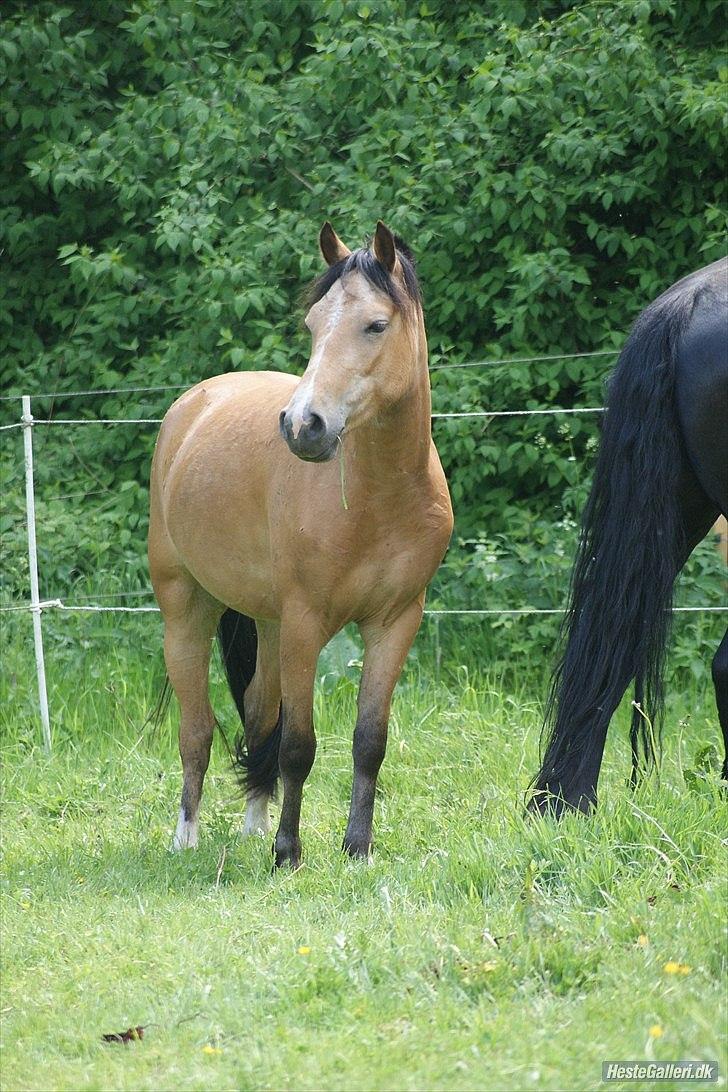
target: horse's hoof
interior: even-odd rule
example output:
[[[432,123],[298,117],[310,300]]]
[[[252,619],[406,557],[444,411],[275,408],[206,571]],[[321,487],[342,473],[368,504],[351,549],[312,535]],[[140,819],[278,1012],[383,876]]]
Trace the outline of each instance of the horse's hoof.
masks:
[[[178,852],[187,849],[192,849],[197,847],[198,839],[198,819],[186,820],[183,812],[181,810],[179,817],[175,833],[172,840],[171,851]]]
[[[266,829],[262,826],[249,826],[246,824],[243,828],[241,835],[244,838],[255,837],[266,838],[270,833],[270,828]]]
[[[593,794],[584,793],[563,795],[558,790],[541,789],[534,791],[527,804],[527,811],[532,815],[544,818],[559,820],[569,813],[580,813],[584,815],[591,815],[596,805],[596,800]]]
[[[370,840],[359,840],[355,838],[345,837],[342,844],[342,850],[353,859],[369,860],[371,858],[372,844]]]
[[[530,816],[536,816],[540,818],[548,817],[556,820],[560,819],[566,806],[563,799],[545,790],[540,790],[533,793],[529,799],[526,806],[528,812]]]
[[[274,842],[272,849],[274,860],[274,871],[283,868],[289,868],[294,871],[301,867],[301,849],[300,844],[297,846],[283,846],[279,848]]]
[[[172,841],[170,848],[170,853],[180,853],[189,850],[193,850],[197,848],[197,842],[181,840],[175,836]]]
[[[288,868],[292,871],[298,870],[301,866],[301,858],[275,853],[273,870],[274,872],[279,870]]]

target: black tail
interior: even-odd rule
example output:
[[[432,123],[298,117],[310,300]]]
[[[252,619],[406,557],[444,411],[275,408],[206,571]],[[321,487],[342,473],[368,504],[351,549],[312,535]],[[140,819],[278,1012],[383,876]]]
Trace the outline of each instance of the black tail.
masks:
[[[254,619],[228,608],[220,620],[217,633],[219,646],[229,687],[243,726],[245,722],[244,715],[244,694],[255,673],[257,653],[257,631]],[[246,748],[243,733],[236,738],[234,761],[242,785],[246,792],[260,791],[272,795],[275,791],[279,774],[278,759],[282,725],[280,713],[278,722],[261,746],[250,751]]]
[[[653,303],[639,318],[621,354],[609,387],[608,405],[591,492],[583,516],[581,538],[572,575],[567,613],[562,627],[565,649],[553,677],[544,727],[549,735],[541,769],[534,783],[534,804],[542,810],[550,798],[557,813],[562,802],[586,811],[594,803],[599,764],[609,721],[631,679],[636,679],[636,700],[632,718],[633,777],[639,765],[653,765],[663,709],[663,667],[671,619],[672,591],[684,537],[677,494],[678,481],[683,458],[674,395],[677,342],[692,310],[692,294],[676,298],[672,294]]]

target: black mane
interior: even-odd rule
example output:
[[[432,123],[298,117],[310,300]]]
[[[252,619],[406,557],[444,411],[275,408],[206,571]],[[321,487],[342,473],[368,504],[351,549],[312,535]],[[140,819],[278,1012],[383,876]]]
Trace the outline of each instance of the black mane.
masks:
[[[415,268],[414,256],[405,242],[395,235],[396,249],[403,275],[404,291],[402,287],[376,258],[369,247],[356,250],[346,258],[328,267],[311,285],[305,297],[306,306],[311,307],[325,296],[333,285],[345,274],[354,271],[360,272],[374,287],[388,296],[397,308],[403,308],[408,300],[421,306],[421,294]]]

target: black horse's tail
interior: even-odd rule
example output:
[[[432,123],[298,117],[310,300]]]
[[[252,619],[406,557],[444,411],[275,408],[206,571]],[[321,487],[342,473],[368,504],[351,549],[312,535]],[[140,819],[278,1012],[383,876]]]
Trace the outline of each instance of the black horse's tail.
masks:
[[[244,698],[245,692],[255,673],[257,654],[257,632],[254,620],[249,617],[231,609],[227,609],[222,616],[218,625],[218,642],[230,691],[244,727]],[[242,786],[248,792],[259,792],[271,795],[275,792],[279,772],[278,759],[282,725],[280,713],[276,726],[260,746],[252,750],[246,748],[243,735],[239,734],[235,742],[234,760]]]
[[[663,709],[663,668],[671,618],[672,592],[684,535],[677,493],[682,453],[674,396],[677,345],[692,308],[692,297],[672,296],[658,299],[640,316],[620,356],[609,387],[608,404],[590,496],[583,515],[581,537],[571,581],[567,613],[562,626],[564,650],[553,677],[544,726],[548,740],[541,768],[533,784],[532,807],[560,812],[564,804],[588,811],[594,802],[597,773],[609,721],[632,677],[637,681],[631,728],[634,779],[640,766],[653,765]]]

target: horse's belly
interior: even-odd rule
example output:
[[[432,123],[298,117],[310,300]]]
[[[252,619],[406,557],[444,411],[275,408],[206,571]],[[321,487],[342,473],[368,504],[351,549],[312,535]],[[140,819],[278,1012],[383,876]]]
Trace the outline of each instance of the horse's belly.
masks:
[[[267,559],[245,551],[224,553],[218,550],[188,548],[184,543],[179,552],[185,567],[203,588],[221,603],[251,617],[263,619],[276,619],[280,617],[280,603]]]
[[[201,586],[222,603],[253,617],[276,617],[279,613],[271,566],[267,527],[254,498],[237,495],[234,500],[229,497],[226,504],[220,504],[214,490],[203,492],[195,487],[196,483],[183,480],[171,484],[168,529],[179,559]]]

